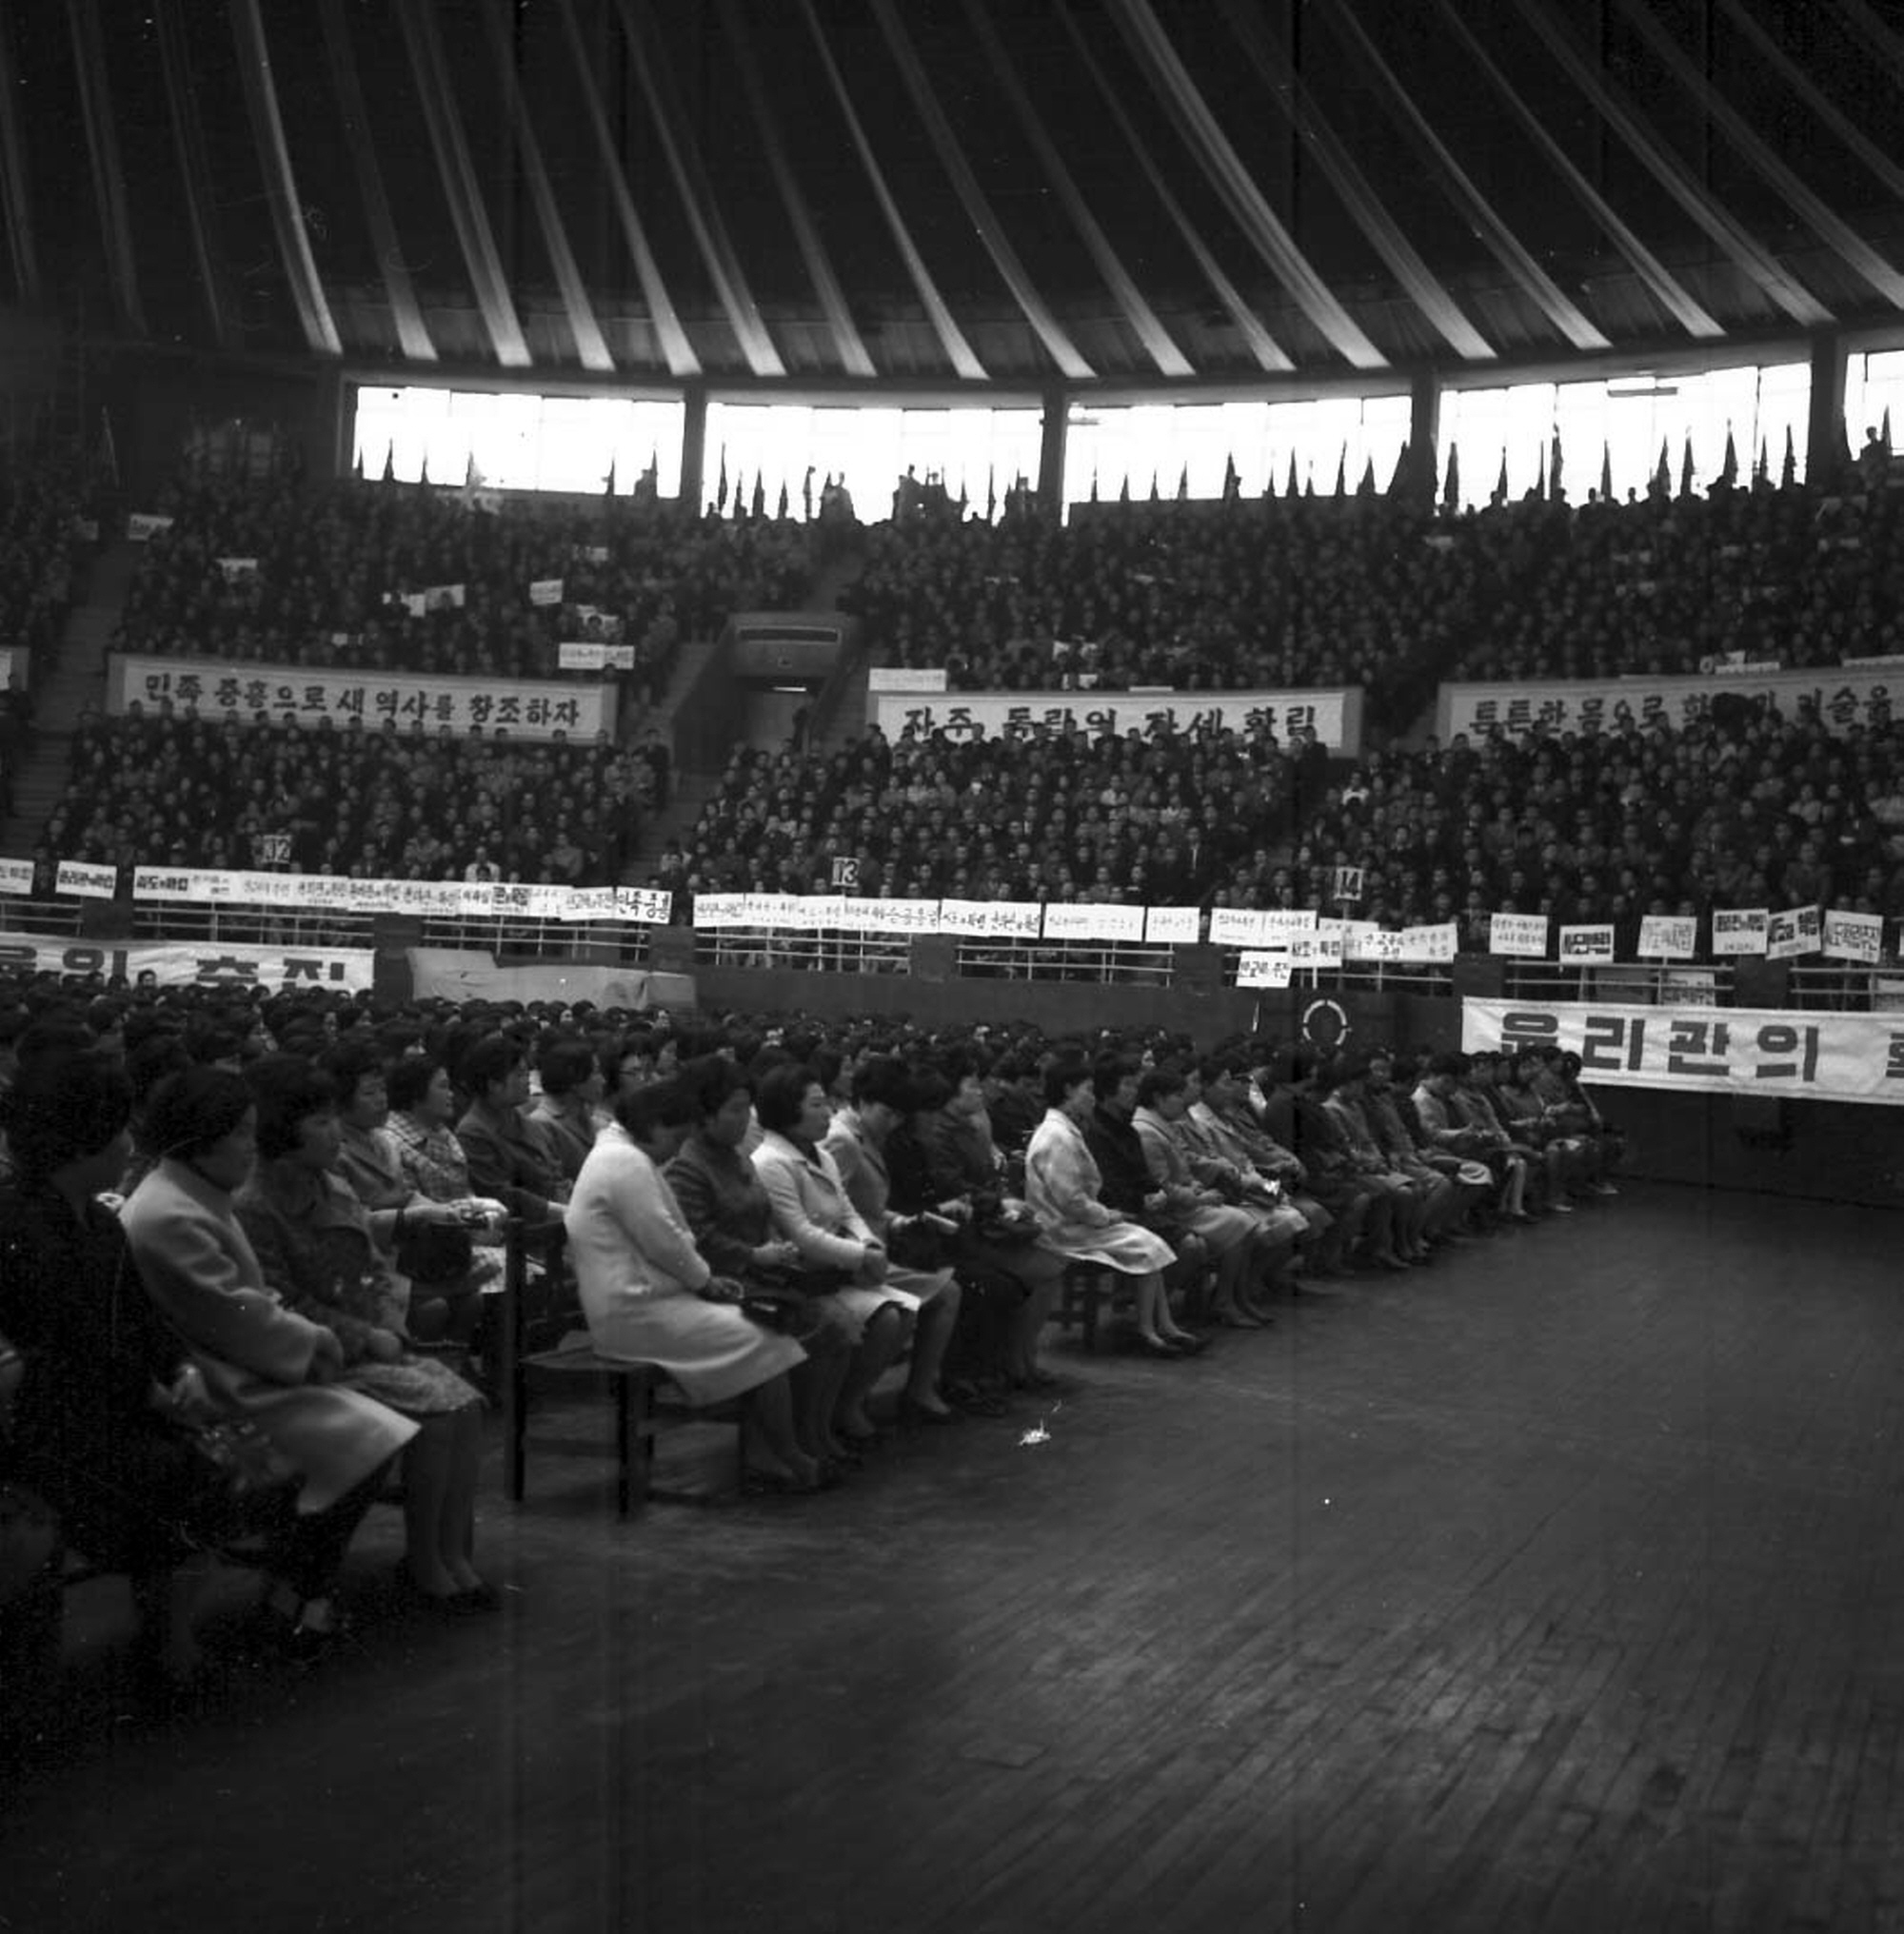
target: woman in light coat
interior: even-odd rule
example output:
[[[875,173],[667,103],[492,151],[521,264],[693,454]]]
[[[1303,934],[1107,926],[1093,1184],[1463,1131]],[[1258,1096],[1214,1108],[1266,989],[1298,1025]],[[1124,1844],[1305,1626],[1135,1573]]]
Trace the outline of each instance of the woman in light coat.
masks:
[[[268,1606],[287,1622],[286,1643],[294,1653],[316,1654],[339,1628],[330,1596],[347,1542],[375,1496],[391,1460],[416,1434],[418,1426],[367,1394],[335,1386],[343,1368],[343,1350],[330,1330],[289,1310],[265,1278],[231,1200],[249,1174],[255,1159],[256,1112],[244,1078],[228,1070],[199,1065],[166,1080],[151,1097],[147,1117],[149,1137],[161,1157],[123,1207],[122,1217],[129,1245],[149,1295],[184,1336],[216,1410],[248,1416],[305,1476],[299,1510],[307,1520],[298,1560],[268,1590]]]
[[[582,1166],[563,1217],[591,1341],[600,1354],[656,1366],[665,1372],[694,1404],[710,1404],[746,1393],[750,1477],[759,1489],[804,1492],[823,1488],[820,1463],[802,1449],[795,1433],[787,1372],[805,1359],[800,1343],[754,1321],[738,1307],[744,1287],[732,1278],[716,1275],[697,1248],[661,1167],[676,1152],[692,1116],[691,1100],[678,1084],[665,1082],[617,1095],[614,1124],[603,1131]]]
[[[811,1068],[789,1064],[774,1068],[759,1082],[754,1102],[764,1139],[753,1154],[754,1168],[770,1199],[776,1230],[799,1251],[801,1268],[816,1285],[813,1293],[828,1296],[858,1331],[851,1360],[836,1407],[833,1433],[856,1450],[876,1442],[880,1434],[865,1408],[869,1394],[904,1344],[907,1324],[921,1298],[889,1283],[886,1249],[854,1205],[831,1153],[823,1145],[833,1121],[825,1088]]]
[[[1092,1072],[1082,1061],[1061,1061],[1048,1070],[1044,1080],[1047,1113],[1032,1137],[1026,1155],[1025,1198],[1038,1222],[1041,1241],[1071,1260],[1095,1264],[1136,1278],[1136,1331],[1140,1348],[1147,1354],[1174,1360],[1181,1353],[1172,1339],[1180,1333],[1170,1316],[1162,1273],[1176,1259],[1168,1242],[1106,1206],[1100,1197],[1101,1173],[1085,1143],[1082,1128],[1096,1106]]]

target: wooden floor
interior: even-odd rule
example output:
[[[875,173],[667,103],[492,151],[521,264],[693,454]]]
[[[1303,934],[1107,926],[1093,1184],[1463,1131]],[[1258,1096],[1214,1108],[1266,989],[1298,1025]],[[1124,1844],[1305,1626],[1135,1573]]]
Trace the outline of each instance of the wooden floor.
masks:
[[[844,1491],[810,1501],[671,1509],[616,1525],[607,1462],[532,1450],[526,1507],[485,1493],[484,1554],[509,1595],[501,1619],[445,1629],[390,1610],[359,1652],[304,1682],[259,1679],[188,1724],[114,1724],[96,1710],[116,1586],[77,1606],[76,1736],[58,1763],[14,1784],[0,1838],[0,1928],[32,1930],[664,1930],[664,1934],[941,1934],[941,1930],[1402,1930],[1887,1929],[1904,1927],[1904,1306],[1894,1258],[1900,1218],[1656,1187],[1399,1279],[1350,1283],[1180,1367],[1058,1350],[1067,1386],[1041,1445],[1019,1443],[1039,1411],[900,1440]],[[386,1511],[352,1554],[351,1596],[374,1619],[386,1606],[396,1528]]]

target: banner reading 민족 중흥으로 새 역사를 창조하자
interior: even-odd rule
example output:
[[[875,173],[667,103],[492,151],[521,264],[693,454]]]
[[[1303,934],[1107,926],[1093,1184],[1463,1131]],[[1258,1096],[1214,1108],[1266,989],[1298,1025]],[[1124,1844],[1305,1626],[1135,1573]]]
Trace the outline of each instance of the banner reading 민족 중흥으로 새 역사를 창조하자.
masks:
[[[1904,1015],[1527,1000],[1467,997],[1462,1003],[1463,1050],[1514,1053],[1525,1046],[1551,1047],[1579,1055],[1583,1083],[1678,1091],[1904,1105]]]

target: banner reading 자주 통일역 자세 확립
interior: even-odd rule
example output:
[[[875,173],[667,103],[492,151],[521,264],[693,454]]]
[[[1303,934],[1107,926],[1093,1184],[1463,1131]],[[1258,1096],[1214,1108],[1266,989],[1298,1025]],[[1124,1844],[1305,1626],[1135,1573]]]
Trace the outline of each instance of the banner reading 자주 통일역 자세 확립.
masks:
[[[1462,1002],[1462,1049],[1513,1052],[1527,1045],[1551,1046],[1580,1055],[1584,1084],[1904,1105],[1904,1016],[1513,1000],[1469,997]]]

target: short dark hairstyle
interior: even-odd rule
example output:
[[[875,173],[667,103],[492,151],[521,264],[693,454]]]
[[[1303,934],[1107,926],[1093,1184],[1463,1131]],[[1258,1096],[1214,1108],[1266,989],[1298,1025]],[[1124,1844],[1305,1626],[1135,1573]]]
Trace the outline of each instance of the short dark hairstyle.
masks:
[[[902,1060],[890,1055],[872,1055],[861,1063],[853,1076],[852,1092],[856,1104],[882,1105],[902,1113],[910,1107],[911,1081],[909,1070]]]
[[[250,1089],[243,1075],[204,1062],[195,1062],[190,1068],[167,1077],[153,1092],[146,1113],[146,1137],[151,1150],[161,1156],[188,1161],[227,1137],[256,1106]]]
[[[637,1141],[647,1141],[659,1129],[686,1126],[696,1119],[696,1100],[687,1084],[677,1078],[648,1084],[616,1098],[614,1109],[616,1118],[625,1131]]]
[[[423,1098],[437,1075],[443,1071],[443,1062],[428,1055],[406,1055],[391,1065],[387,1074],[387,1095],[393,1112],[408,1112]]]
[[[797,1061],[785,1061],[770,1069],[757,1083],[755,1089],[755,1109],[762,1127],[769,1132],[785,1133],[797,1126],[808,1087],[822,1085],[819,1076],[811,1066]]]
[[[467,1049],[456,1071],[462,1086],[472,1098],[481,1099],[491,1085],[506,1079],[524,1061],[521,1045],[511,1036],[498,1031],[483,1036]]]
[[[735,1092],[751,1092],[751,1084],[743,1070],[728,1056],[709,1054],[698,1057],[684,1066],[675,1077],[689,1095],[696,1119],[704,1122],[716,1115]]]
[[[586,1042],[572,1036],[557,1036],[545,1041],[537,1057],[537,1069],[543,1092],[550,1096],[569,1094],[583,1085],[596,1070],[595,1056]]]
[[[100,1154],[126,1129],[131,1112],[131,1086],[113,1056],[95,1048],[57,1049],[50,1046],[23,1064],[11,1088],[0,1094],[0,1129],[4,1129],[12,1168],[23,1178],[41,1180],[74,1161]]]
[[[373,1076],[386,1077],[386,1057],[377,1042],[361,1033],[338,1042],[319,1057],[318,1064],[334,1084],[339,1106],[348,1106],[362,1082]]]
[[[251,1064],[244,1075],[258,1110],[258,1151],[261,1160],[271,1160],[291,1153],[299,1145],[301,1122],[311,1116],[333,1111],[337,1100],[337,1088],[332,1079],[305,1057],[282,1054],[268,1056]]]
[[[1092,1066],[1091,1076],[1094,1094],[1100,1101],[1109,1098],[1128,1079],[1140,1074],[1140,1064],[1135,1056],[1120,1054],[1106,1054],[1099,1057]]]
[[[1043,1077],[1043,1092],[1047,1106],[1061,1107],[1066,1098],[1081,1084],[1093,1083],[1093,1071],[1081,1057],[1061,1057],[1046,1068]]]
[[[1153,1107],[1160,1100],[1183,1093],[1188,1085],[1182,1070],[1173,1061],[1165,1061],[1144,1072],[1140,1077],[1138,1095],[1139,1106]]]

